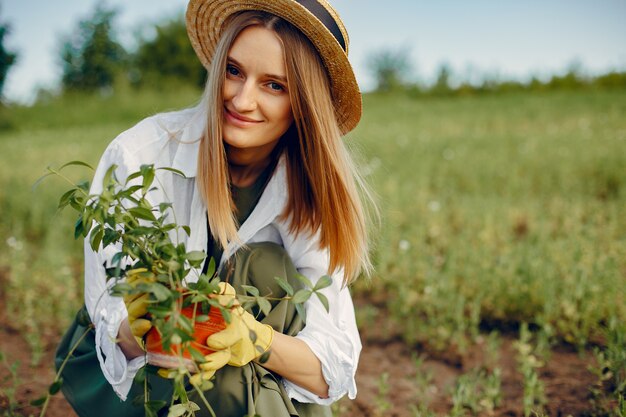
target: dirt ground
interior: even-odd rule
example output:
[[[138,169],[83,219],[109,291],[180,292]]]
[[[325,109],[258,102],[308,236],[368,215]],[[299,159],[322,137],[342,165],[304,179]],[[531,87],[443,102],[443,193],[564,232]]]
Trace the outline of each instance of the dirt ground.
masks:
[[[440,415],[448,413],[452,407],[451,390],[458,376],[485,361],[485,347],[478,343],[463,355],[434,355],[407,345],[389,331],[363,331],[363,349],[357,377],[358,395],[355,401],[345,399],[340,402],[338,412],[342,417],[381,416],[409,417],[418,415],[414,410],[422,402],[427,402],[429,408]],[[40,410],[29,405],[30,401],[43,395],[53,378],[52,357],[57,341],[50,337],[45,344],[45,353],[40,363],[35,366],[30,365],[31,356],[27,343],[16,329],[6,320],[3,302],[0,306],[0,350],[6,358],[5,364],[0,363],[0,414],[5,415],[11,399],[19,405],[14,414],[18,416],[38,415]],[[546,412],[553,416],[582,416],[591,414],[589,387],[594,383],[594,377],[588,369],[590,355],[583,355],[565,348],[559,348],[552,352],[550,359],[540,371],[540,376],[545,385],[548,402]],[[492,415],[499,416],[523,416],[522,399],[523,393],[522,378],[515,368],[515,353],[512,345],[513,339],[505,336],[500,348],[498,365],[502,370],[502,402]],[[71,417],[76,415],[60,393],[53,397],[47,413],[48,417]],[[417,383],[421,373],[431,373],[432,379],[426,387],[427,392],[422,392],[424,384]],[[19,362],[17,382],[12,380],[6,365],[10,365]],[[426,357],[420,369],[416,370],[414,356],[421,353]]]

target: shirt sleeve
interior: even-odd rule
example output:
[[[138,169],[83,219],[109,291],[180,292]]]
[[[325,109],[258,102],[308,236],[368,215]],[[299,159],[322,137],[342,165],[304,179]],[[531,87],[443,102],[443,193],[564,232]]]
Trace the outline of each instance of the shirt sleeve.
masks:
[[[104,249],[93,251],[89,242],[89,235],[84,241],[85,277],[85,304],[95,329],[95,342],[97,356],[104,376],[121,400],[126,400],[131,387],[134,377],[139,369],[145,365],[145,360],[143,356],[128,361],[116,341],[119,327],[121,323],[128,315],[122,298],[109,295],[108,287],[114,283],[107,284],[105,266],[109,267],[113,256],[119,251],[120,247],[109,246]],[[116,177],[122,182],[135,165],[126,151],[125,153],[116,139],[109,146],[100,160],[93,179],[90,194],[101,194],[103,177],[112,164],[117,164]]]
[[[321,362],[323,376],[329,387],[329,398],[323,398],[285,379],[282,380],[287,393],[291,398],[303,403],[331,404],[347,394],[350,399],[355,399],[357,391],[355,378],[360,352],[362,347],[356,321],[353,303],[349,290],[343,283],[343,275],[341,270],[332,276],[332,285],[320,291],[329,299],[329,313],[315,294],[305,303],[306,319],[305,327],[295,337],[304,341]],[[329,263],[328,252],[317,248],[318,239],[314,237],[307,239],[301,235],[291,241],[285,241],[285,247],[299,272],[311,280],[314,285],[326,273]]]

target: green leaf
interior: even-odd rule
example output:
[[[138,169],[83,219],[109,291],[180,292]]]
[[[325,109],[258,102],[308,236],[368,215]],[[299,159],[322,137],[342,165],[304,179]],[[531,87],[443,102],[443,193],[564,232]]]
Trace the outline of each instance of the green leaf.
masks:
[[[312,290],[302,289],[297,292],[296,292],[291,301],[295,304],[299,304],[303,303],[309,299],[312,293]]]
[[[318,280],[313,289],[314,291],[323,289],[332,285],[332,279],[329,275],[325,275]]]
[[[134,378],[134,382],[139,384],[143,384],[146,378],[146,368],[145,366],[141,368],[140,368]]]
[[[192,266],[197,267],[206,257],[206,253],[202,251],[191,251],[186,254],[186,258]]]
[[[32,191],[34,192],[38,185],[46,178],[52,175],[56,175],[58,173],[56,172],[50,172],[48,173],[47,173],[38,178],[33,184],[31,188]],[[48,170],[51,170],[50,166],[49,168],[48,166]]]
[[[43,396],[34,400],[30,401],[30,405],[37,407],[39,407],[43,405],[45,403],[47,396]]]
[[[136,204],[138,200],[136,198],[132,197],[133,194],[142,188],[142,186],[140,185],[134,185],[120,192],[120,197],[124,197],[133,202]]]
[[[209,277],[214,275],[216,267],[216,262],[214,258],[212,257],[209,259],[209,263],[206,271],[206,275],[209,276]]]
[[[301,274],[295,274],[296,278],[303,283],[306,288],[313,288],[313,285],[311,281],[305,276]]]
[[[68,191],[62,195],[59,201],[58,208],[61,209],[65,207],[69,204],[71,197],[73,197],[75,192],[77,192],[77,188],[75,188]]]
[[[190,334],[194,333],[194,329],[193,324],[190,319],[183,315],[179,315],[177,321],[181,328],[186,332]]]
[[[242,285],[242,288],[248,293],[253,296],[260,296],[259,291],[256,287],[247,285]]]
[[[134,291],[134,287],[124,282],[120,283],[118,283],[114,285],[110,288],[111,295],[116,296],[123,296],[128,294]]]
[[[326,296],[323,294],[319,292],[315,292],[316,295],[325,308],[325,309],[328,314],[329,310],[329,302]]]
[[[270,352],[269,350],[265,352],[259,357],[259,362],[262,364],[268,361],[269,360]]]
[[[154,179],[155,173],[153,166],[154,165],[142,165],[141,167],[141,171],[143,175],[142,186],[143,192],[147,192]]]
[[[83,212],[84,206],[83,208],[84,200],[82,196],[78,194],[74,194],[70,199],[69,202],[70,206],[75,210],[79,212]]]
[[[251,308],[257,305],[258,303],[254,301],[250,300],[249,301],[245,301],[241,303],[241,306],[242,308],[250,313],[252,313],[252,312]]]
[[[105,174],[103,178],[103,187],[104,189],[108,188],[108,186],[113,184],[114,182],[114,172],[117,168],[117,164],[112,164],[108,169]]]
[[[141,393],[133,398],[132,401],[132,405],[136,407],[139,407],[143,405],[145,401],[145,397],[143,393]]]
[[[103,243],[103,247],[106,247],[118,240],[120,238],[120,234],[117,230],[109,229],[107,228],[104,233]],[[113,258],[113,264],[115,264],[115,258]],[[123,257],[123,253],[119,252],[122,254]]]
[[[131,174],[126,178],[125,185],[126,185],[131,181],[134,179],[139,177],[140,175],[141,177],[141,173],[142,172],[138,171]],[[141,188],[141,187],[142,186],[138,187]]]
[[[230,323],[232,318],[230,310],[226,309],[221,309],[222,316],[223,316],[226,323]]]
[[[265,315],[266,316],[269,314],[272,308],[270,302],[266,299],[262,297],[257,297],[256,299],[260,309]]]
[[[91,236],[90,234],[91,247],[94,252],[98,251],[104,235],[104,230],[101,225],[96,225],[93,230]]]
[[[144,403],[144,407],[146,414],[147,415],[151,417],[157,417],[157,414],[159,410],[160,410],[168,404],[166,401],[160,400],[152,400]]]
[[[288,296],[293,296],[294,294],[294,290],[292,286],[284,279],[279,277],[275,277],[275,279],[281,288],[285,291]]]
[[[111,264],[114,265],[119,265],[124,257],[125,256],[124,252],[118,252],[112,257]],[[106,241],[105,242],[105,246],[107,246]],[[106,234],[105,232],[105,236],[106,238]]]
[[[206,360],[203,354],[196,349],[192,347],[189,347],[188,350],[190,353],[193,359],[198,363],[202,363],[206,362]]]
[[[186,225],[180,227],[186,232],[187,236],[190,236],[191,232],[190,227]]]
[[[186,413],[187,411],[187,407],[183,404],[175,404],[169,408],[169,411],[167,417],[179,417]]]
[[[170,167],[159,167],[161,168],[157,168],[157,170],[164,170],[172,172],[184,178],[187,178],[185,174],[181,171]]]
[[[206,322],[209,321],[210,317],[207,315],[199,315],[195,317],[195,322],[200,323]]]
[[[84,227],[82,215],[80,215],[77,220],[75,224],[74,231],[74,238],[77,239],[84,234]]]
[[[50,395],[54,395],[60,391],[63,381],[63,379],[62,378],[58,378],[60,379],[56,381],[51,384],[48,391]]]
[[[90,188],[90,182],[87,180],[85,180],[78,183],[77,182],[77,187],[82,190],[86,192],[88,192]]]
[[[159,210],[162,214],[167,209],[172,207],[173,205],[172,203],[168,203],[164,202],[159,204]]]
[[[130,214],[139,219],[141,219],[150,221],[154,221],[157,219],[156,218],[152,212],[152,211],[146,208],[142,207],[133,207],[128,210]]]
[[[153,294],[157,301],[164,301],[168,299],[171,295],[171,293],[169,289],[163,285],[159,283],[152,283],[154,284],[150,284],[150,290],[149,292]]]
[[[69,166],[83,166],[88,168],[94,171],[94,168],[90,165],[82,161],[76,160],[74,160],[66,163],[59,168],[59,171]]]
[[[306,312],[303,304],[296,304],[295,307],[297,312],[301,319],[301,320],[306,321]]]

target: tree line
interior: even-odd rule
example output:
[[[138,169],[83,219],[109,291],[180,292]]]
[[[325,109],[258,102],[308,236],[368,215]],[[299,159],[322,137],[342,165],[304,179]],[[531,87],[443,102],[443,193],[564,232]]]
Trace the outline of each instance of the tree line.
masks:
[[[125,49],[117,39],[114,25],[117,12],[98,4],[92,16],[80,21],[78,27],[62,44],[62,88],[67,91],[105,91],[113,86],[117,78],[122,77],[135,86],[152,85],[178,80],[200,86],[204,84],[206,72],[196,57],[187,36],[184,19],[179,17],[155,25],[153,37],[141,37],[135,50],[131,52]]]
[[[112,90],[117,82],[122,81],[138,87],[160,85],[175,82],[190,83],[200,87],[205,83],[206,71],[197,58],[188,40],[184,19],[180,16],[163,22],[154,26],[154,36],[140,36],[136,47],[131,51],[124,47],[118,39],[115,25],[118,11],[99,4],[89,16],[79,21],[74,29],[61,39],[60,60],[62,71],[60,83],[61,93],[70,92],[98,92],[106,94]],[[9,50],[5,44],[5,35],[9,33],[10,25],[0,22],[0,95],[7,73],[19,57],[17,52]]]
[[[488,93],[503,93],[525,91],[540,92],[558,90],[575,90],[597,88],[626,88],[626,71],[612,71],[598,76],[585,76],[581,63],[573,62],[564,75],[553,75],[544,80],[534,76],[527,82],[502,79],[495,77],[483,76],[480,83],[470,83],[469,81],[453,82],[454,75],[451,67],[446,64],[442,64],[433,83],[428,84],[412,80],[413,68],[410,58],[410,49],[406,47],[388,48],[375,51],[368,56],[368,67],[374,77],[376,85],[375,91],[381,93],[393,93],[402,92],[414,96],[453,96],[474,95]]]
[[[62,39],[60,51],[60,60],[62,67],[61,92],[111,92],[115,85],[120,80],[137,87],[148,86],[161,86],[173,83],[186,83],[200,87],[205,83],[206,71],[196,57],[188,39],[182,15],[155,25],[152,36],[140,36],[136,46],[131,52],[118,41],[115,25],[117,11],[98,4],[91,15],[79,21],[73,31]],[[387,48],[370,54],[367,65],[375,80],[377,92],[404,92],[414,96],[449,96],[518,91],[544,91],[566,89],[598,88],[617,88],[626,87],[626,72],[614,72],[594,77],[583,76],[580,66],[572,66],[565,75],[555,75],[545,81],[535,78],[525,83],[518,81],[484,77],[481,83],[473,84],[468,82],[452,83],[453,75],[452,69],[445,64],[440,67],[435,82],[428,85],[410,79],[412,68],[408,48]],[[9,50],[5,45],[5,38],[10,32],[10,26],[0,21],[0,97],[2,92],[7,73],[19,57],[17,52]]]

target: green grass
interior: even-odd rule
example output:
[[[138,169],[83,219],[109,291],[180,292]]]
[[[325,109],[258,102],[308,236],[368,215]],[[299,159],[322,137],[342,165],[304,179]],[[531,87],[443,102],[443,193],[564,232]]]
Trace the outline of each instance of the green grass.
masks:
[[[445,100],[416,101],[407,98],[376,96],[366,97],[364,121],[352,136],[362,146],[385,217],[376,252],[377,276],[365,291],[377,292],[383,289],[387,296],[387,305],[409,341],[425,342],[442,349],[453,343],[462,346],[466,335],[477,332],[479,324],[492,323],[516,326],[523,321],[538,325],[550,335],[578,345],[600,338],[600,325],[615,316],[625,321],[626,247],[626,95],[622,92],[577,92],[536,95],[525,94]]]
[[[622,91],[552,93],[544,95],[518,94],[447,99],[415,99],[399,96],[365,96],[363,122],[348,140],[357,151],[378,196],[383,216],[374,252],[376,273],[372,281],[360,280],[354,291],[382,302],[408,342],[424,342],[436,349],[462,347],[485,326],[510,327],[525,321],[552,340],[562,340],[582,347],[589,343],[603,343],[603,325],[611,321],[626,322],[626,214],[626,94]],[[30,187],[48,165],[57,166],[76,158],[95,165],[107,142],[142,118],[155,112],[192,105],[199,97],[198,91],[182,90],[166,93],[125,91],[122,95],[105,98],[75,96],[30,108],[9,109],[15,130],[0,132],[0,213],[0,291],[9,295],[6,307],[13,320],[24,328],[34,347],[38,347],[42,327],[59,333],[82,302],[82,245],[73,240],[73,213],[56,213],[56,202],[67,186],[58,179],[47,179],[34,190]],[[89,178],[87,171],[75,167],[67,170],[72,179]]]

